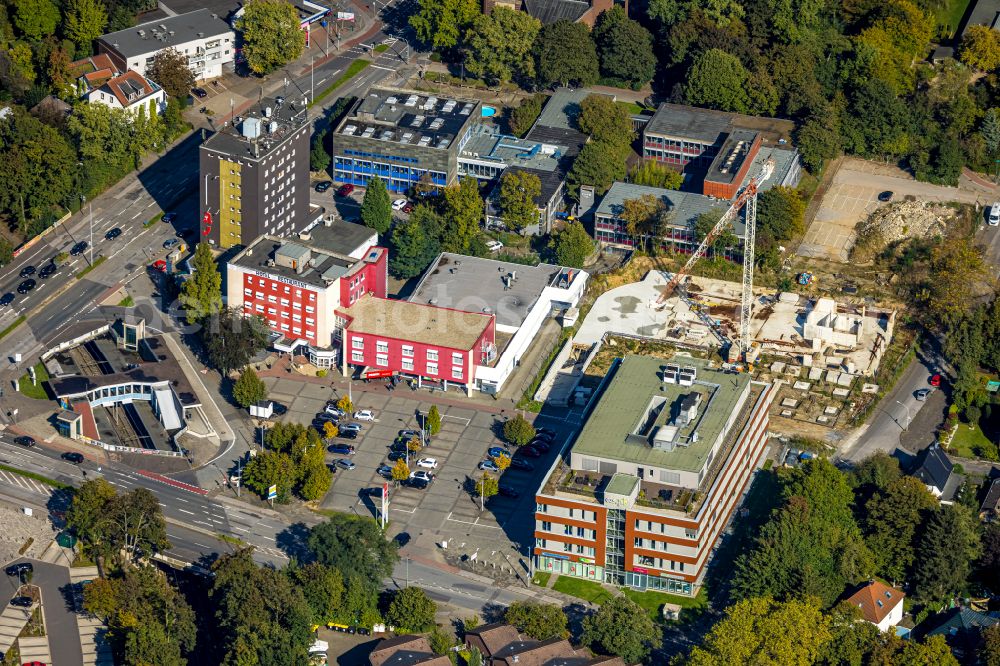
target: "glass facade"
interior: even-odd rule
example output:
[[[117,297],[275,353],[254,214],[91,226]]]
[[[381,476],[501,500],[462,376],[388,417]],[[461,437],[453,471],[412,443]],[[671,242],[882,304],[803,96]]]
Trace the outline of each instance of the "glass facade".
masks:
[[[604,578],[604,568],[595,564],[590,564],[582,562],[575,562],[565,558],[545,555],[539,555],[537,558],[537,570],[542,571],[588,579],[599,582]]]
[[[441,187],[447,186],[447,174],[443,172],[418,168],[413,166],[376,161],[370,159],[339,156],[335,157],[334,176],[337,182],[348,183],[364,187],[373,175],[378,175],[386,184],[389,190],[395,192],[405,192],[418,182],[425,173],[429,173],[432,184]]]
[[[692,583],[686,581],[649,574],[634,572],[628,572],[626,575],[626,585],[639,591],[652,590],[687,596],[693,596],[695,591]]]

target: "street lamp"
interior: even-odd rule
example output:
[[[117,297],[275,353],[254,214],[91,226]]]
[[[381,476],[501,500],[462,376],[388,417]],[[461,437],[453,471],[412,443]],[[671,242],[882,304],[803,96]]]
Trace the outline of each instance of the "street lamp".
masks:
[[[904,407],[906,411],[906,426],[901,426],[902,430],[907,430],[910,422],[910,416],[909,407],[905,404],[898,400],[894,401]]]

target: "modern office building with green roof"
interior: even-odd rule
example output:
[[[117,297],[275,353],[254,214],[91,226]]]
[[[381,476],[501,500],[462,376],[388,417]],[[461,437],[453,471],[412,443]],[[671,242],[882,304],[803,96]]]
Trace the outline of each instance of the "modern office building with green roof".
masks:
[[[630,355],[615,362],[590,405],[585,422],[570,450],[556,461],[537,493],[534,565],[539,570],[581,577],[642,590],[650,589],[695,595],[720,535],[739,505],[766,447],[769,405],[775,395],[772,385],[752,381],[749,375],[723,369],[722,365],[684,355],[668,359]]]

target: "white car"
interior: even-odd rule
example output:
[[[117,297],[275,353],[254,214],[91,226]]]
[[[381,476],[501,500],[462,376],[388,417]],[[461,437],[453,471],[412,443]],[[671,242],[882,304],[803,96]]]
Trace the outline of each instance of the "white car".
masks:
[[[989,226],[996,226],[1000,225],[1000,202],[995,202],[992,206],[989,213],[988,222]]]
[[[504,247],[503,243],[498,240],[491,240],[486,242],[486,246],[490,252],[497,252]]]
[[[428,457],[419,459],[416,464],[419,467],[429,469],[436,469],[438,466],[438,461],[434,458],[430,458]]]
[[[354,413],[353,418],[360,421],[364,421],[373,422],[375,418],[373,411],[365,409],[367,410],[359,410]]]
[[[433,475],[432,473],[421,470],[413,472],[410,476],[410,479],[420,479],[429,482],[433,481]]]
[[[395,200],[392,204],[392,209],[395,211],[400,211],[407,205],[407,199],[402,198]]]

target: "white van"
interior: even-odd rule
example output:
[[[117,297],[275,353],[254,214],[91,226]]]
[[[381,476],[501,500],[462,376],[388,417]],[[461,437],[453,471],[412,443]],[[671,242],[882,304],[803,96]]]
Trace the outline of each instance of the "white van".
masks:
[[[992,206],[989,213],[988,222],[989,226],[996,226],[1000,225],[1000,202],[995,202]]]

